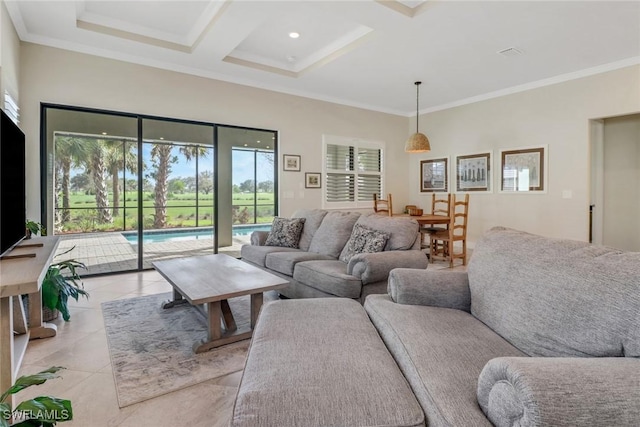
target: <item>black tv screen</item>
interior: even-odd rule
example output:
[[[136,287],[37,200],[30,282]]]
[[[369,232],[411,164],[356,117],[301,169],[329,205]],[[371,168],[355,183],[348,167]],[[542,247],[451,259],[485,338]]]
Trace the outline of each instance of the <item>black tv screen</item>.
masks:
[[[4,254],[23,239],[25,235],[26,209],[25,160],[25,136],[18,126],[2,111],[0,111],[0,242],[0,255]]]

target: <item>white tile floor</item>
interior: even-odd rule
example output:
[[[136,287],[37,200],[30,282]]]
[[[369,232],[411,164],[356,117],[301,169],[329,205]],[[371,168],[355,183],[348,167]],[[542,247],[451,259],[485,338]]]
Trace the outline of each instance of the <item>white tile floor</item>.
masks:
[[[70,302],[71,322],[65,322],[60,318],[53,322],[58,326],[57,337],[31,341],[27,349],[19,375],[32,374],[52,366],[63,366],[68,369],[61,371],[61,378],[25,390],[16,396],[16,402],[39,395],[49,395],[71,399],[74,410],[74,420],[60,425],[85,427],[124,426],[148,427],[164,425],[171,426],[227,426],[241,373],[234,373],[121,409],[117,402],[100,302],[172,291],[170,285],[155,271],[141,272],[84,279],[85,288],[90,292],[90,298]],[[449,267],[445,262],[429,265],[429,269],[441,269]],[[457,266],[455,270],[466,269]]]

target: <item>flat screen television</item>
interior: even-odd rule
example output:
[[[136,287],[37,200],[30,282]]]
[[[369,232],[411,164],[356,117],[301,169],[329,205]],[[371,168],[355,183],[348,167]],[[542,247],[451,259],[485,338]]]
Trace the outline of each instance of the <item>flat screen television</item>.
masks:
[[[0,257],[8,252],[25,237],[26,207],[26,191],[25,138],[24,134],[20,129],[4,112],[0,110],[0,243]]]

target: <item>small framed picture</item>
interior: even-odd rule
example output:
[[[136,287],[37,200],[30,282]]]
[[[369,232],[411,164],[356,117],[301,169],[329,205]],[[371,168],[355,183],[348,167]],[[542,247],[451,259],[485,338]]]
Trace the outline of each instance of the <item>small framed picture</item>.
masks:
[[[492,174],[491,161],[491,151],[484,153],[456,156],[456,192],[492,192],[491,181]]]
[[[305,188],[321,188],[321,173],[305,173]]]
[[[420,160],[420,192],[448,192],[448,158],[440,158],[438,159]]]
[[[509,150],[501,150],[500,154],[501,160],[501,166],[500,171],[501,175],[500,192],[507,193],[537,192],[542,193],[546,192],[545,176],[547,169],[546,146]]]
[[[284,156],[283,154],[283,170],[286,171],[300,171],[301,169],[301,156],[299,155],[289,155],[285,154]]]

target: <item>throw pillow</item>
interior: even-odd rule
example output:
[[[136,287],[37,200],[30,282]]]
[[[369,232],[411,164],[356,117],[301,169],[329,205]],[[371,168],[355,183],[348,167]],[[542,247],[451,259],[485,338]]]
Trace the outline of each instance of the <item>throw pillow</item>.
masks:
[[[298,248],[300,238],[305,222],[305,218],[290,218],[275,217],[273,221],[272,226],[265,243],[266,246],[274,246],[294,248]]]
[[[340,258],[341,261],[348,263],[353,256],[359,253],[373,253],[383,251],[386,243],[390,236],[389,234],[378,230],[375,230],[360,224],[355,224],[350,238]]]

